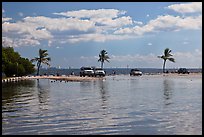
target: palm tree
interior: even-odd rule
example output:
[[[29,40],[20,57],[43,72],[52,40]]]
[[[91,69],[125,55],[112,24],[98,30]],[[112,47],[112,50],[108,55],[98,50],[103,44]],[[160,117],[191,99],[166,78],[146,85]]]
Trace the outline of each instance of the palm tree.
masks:
[[[163,67],[163,73],[165,73],[165,68],[166,60],[168,60],[172,62],[175,62],[175,59],[170,56],[174,56],[173,55],[169,53],[172,51],[168,48],[167,47],[164,51],[164,55],[160,56],[157,57],[164,59],[162,60],[164,60]]]
[[[101,64],[101,68],[103,69],[103,65],[104,61],[110,62],[109,61],[108,59],[110,59],[108,55],[106,54],[108,54],[106,50],[102,50],[99,55],[99,58],[98,63],[100,60]]]
[[[33,62],[37,61],[37,75],[39,75],[39,69],[41,65],[41,63],[45,64],[49,66],[51,65],[47,62],[52,60],[51,59],[51,58],[46,56],[48,56],[47,50],[45,50],[39,49],[39,57],[35,57],[34,59],[31,59],[31,62]]]

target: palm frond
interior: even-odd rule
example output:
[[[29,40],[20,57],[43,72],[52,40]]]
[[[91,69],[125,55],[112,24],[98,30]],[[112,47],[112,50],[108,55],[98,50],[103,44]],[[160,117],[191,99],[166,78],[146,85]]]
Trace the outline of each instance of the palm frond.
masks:
[[[169,48],[166,48],[164,51],[164,56],[167,56],[169,52]]]
[[[52,58],[49,57],[45,58],[46,60],[51,61],[51,59]]]
[[[172,51],[168,48],[167,47],[164,51],[164,55],[160,56],[156,56],[159,58],[162,58],[164,61],[163,68],[163,72],[165,72],[165,68],[166,60],[168,60],[172,62],[175,62],[175,59],[170,57],[174,55],[170,54],[171,52]]]
[[[42,63],[47,65],[49,66],[51,65],[47,62],[42,62]]]
[[[36,56],[35,58],[30,60],[31,62],[35,62],[39,60],[38,56],[37,58]]]
[[[105,61],[109,62],[108,58],[109,59],[110,59],[108,55],[107,56],[108,52],[105,50],[101,50],[99,56],[98,63],[100,61],[103,67],[104,60]]]
[[[168,58],[169,61],[174,62],[175,62],[175,59],[173,58]]]
[[[107,62],[111,62],[109,60],[105,59]]]
[[[37,68],[38,66],[37,76],[39,73],[39,69],[41,65],[41,63],[45,64],[49,66],[51,65],[47,62],[51,61],[51,58],[46,56],[48,56],[47,50],[45,50],[39,49],[39,57],[35,57],[34,59],[31,59],[31,62],[37,61]]]

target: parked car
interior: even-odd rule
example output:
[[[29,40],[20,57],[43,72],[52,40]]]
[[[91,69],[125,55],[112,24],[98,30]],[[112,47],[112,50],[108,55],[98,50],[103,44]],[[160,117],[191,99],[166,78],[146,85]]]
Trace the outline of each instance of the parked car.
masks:
[[[181,74],[179,73],[184,74],[189,74],[190,72],[185,68],[179,68],[178,70],[178,74]]]
[[[94,75],[97,76],[105,76],[106,74],[106,72],[101,68],[94,68]]]
[[[80,70],[80,77],[81,77],[84,76],[82,77],[89,76],[94,76],[94,71],[92,67],[81,67]]]
[[[142,72],[140,70],[136,69],[131,69],[130,74],[130,76],[141,76],[142,74]]]

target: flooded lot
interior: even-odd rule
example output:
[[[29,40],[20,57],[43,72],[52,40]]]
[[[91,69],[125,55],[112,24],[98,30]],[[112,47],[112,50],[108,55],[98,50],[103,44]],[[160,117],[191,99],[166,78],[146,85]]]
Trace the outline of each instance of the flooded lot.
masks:
[[[2,135],[13,134],[45,134],[54,135],[59,134],[63,135],[72,134],[129,134],[131,135],[136,134],[153,135],[168,134],[172,135],[177,134],[202,134],[202,76],[197,77],[183,76],[172,77],[159,75],[159,76],[144,75],[140,77],[131,77],[128,75],[118,75],[114,76],[108,76],[103,80],[84,82],[75,82],[55,81],[47,79],[20,81],[22,82],[3,84],[2,91]]]

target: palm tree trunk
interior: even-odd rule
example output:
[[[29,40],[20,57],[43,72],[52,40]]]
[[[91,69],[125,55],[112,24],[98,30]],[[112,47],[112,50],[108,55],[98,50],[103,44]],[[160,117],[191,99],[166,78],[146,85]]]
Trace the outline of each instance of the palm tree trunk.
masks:
[[[101,61],[101,69],[103,69],[103,61]]]
[[[39,75],[39,71],[41,63],[39,61],[37,64],[38,69],[37,70],[37,77]]]
[[[165,73],[165,66],[166,60],[164,60],[163,67],[163,73]]]

